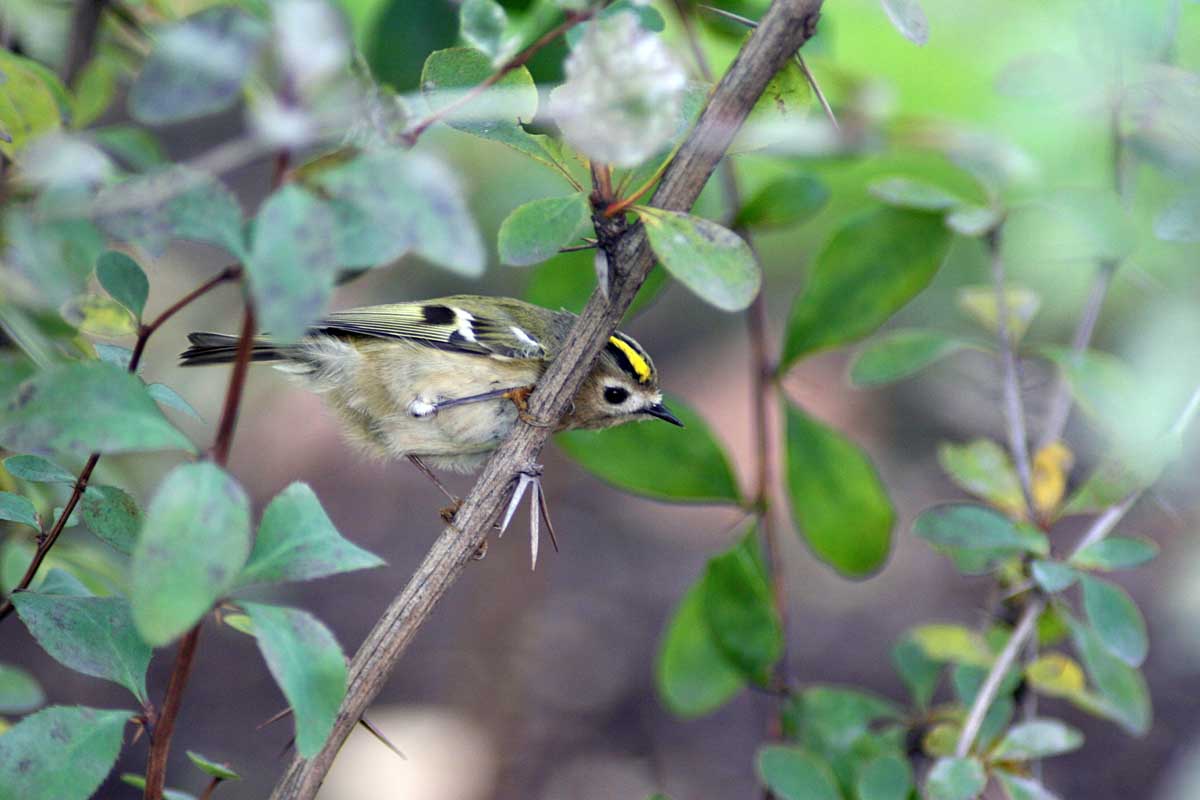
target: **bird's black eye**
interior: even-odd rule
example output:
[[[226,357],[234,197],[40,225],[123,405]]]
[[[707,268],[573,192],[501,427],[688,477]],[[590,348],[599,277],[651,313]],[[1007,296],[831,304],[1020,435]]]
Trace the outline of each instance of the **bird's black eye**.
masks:
[[[623,387],[611,386],[604,389],[604,398],[608,403],[616,405],[623,403],[629,398],[629,391]]]

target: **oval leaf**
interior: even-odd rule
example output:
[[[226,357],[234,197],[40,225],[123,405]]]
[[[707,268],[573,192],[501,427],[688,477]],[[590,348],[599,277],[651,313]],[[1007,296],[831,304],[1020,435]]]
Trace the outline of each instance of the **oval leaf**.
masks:
[[[570,431],[556,435],[555,440],[569,456],[601,479],[619,488],[656,499],[683,502],[740,503],[740,495],[727,456],[702,418],[677,398],[667,397],[666,404],[686,426],[682,429],[653,420],[595,431]],[[632,453],[639,454],[636,459],[629,458]],[[686,464],[688,469],[679,469],[680,464]]]
[[[751,249],[737,234],[711,221],[678,212],[639,206],[633,209],[643,223],[650,246],[666,270],[703,300],[725,311],[737,311],[748,307],[758,293],[761,282],[761,272]]]
[[[787,326],[782,363],[785,368],[798,358],[818,350],[844,345],[870,334],[926,286],[938,269],[949,245],[950,234],[936,215],[894,208],[881,208],[856,217],[840,229],[818,254],[811,267],[806,287],[793,306]]]
[[[460,9],[460,31],[462,36],[468,43],[494,60],[501,56],[507,47],[505,33],[508,21],[506,11],[494,0],[465,0]]]
[[[897,207],[928,211],[944,211],[955,207],[965,202],[960,196],[934,185],[901,176],[893,176],[872,182],[868,188],[869,193],[886,204]]]
[[[1046,592],[1053,593],[1062,591],[1074,584],[1079,576],[1075,570],[1065,564],[1048,560],[1034,560],[1031,566],[1031,573],[1036,583]]]
[[[907,759],[894,754],[887,754],[875,758],[864,765],[859,771],[856,786],[859,800],[907,800],[914,787],[911,767]]]
[[[817,556],[849,576],[864,576],[881,567],[888,555],[895,512],[873,465],[858,447],[839,433],[820,424],[789,403],[787,409],[786,454],[786,478],[793,518],[800,531]]]
[[[1130,596],[1120,587],[1107,581],[1084,575],[1081,579],[1084,611],[1092,627],[1105,647],[1116,656],[1131,666],[1137,667],[1144,661],[1148,650],[1148,640],[1145,622],[1140,611]]]
[[[135,499],[127,493],[117,487],[96,485],[88,487],[80,503],[83,524],[95,535],[122,553],[132,554],[142,523],[142,514]]]
[[[977,439],[964,444],[943,443],[938,446],[938,461],[944,471],[960,488],[985,500],[1010,515],[1019,515],[1023,513],[1025,504],[1018,477],[1007,450],[990,439]]]
[[[307,333],[309,327],[321,317],[333,288],[337,263],[334,245],[334,220],[325,205],[311,194],[295,185],[287,185],[273,193],[266,201],[256,217],[254,239],[247,267],[250,286],[262,327],[282,342],[295,341]]]
[[[147,702],[145,678],[152,652],[136,632],[128,600],[122,597],[103,597],[52,595],[26,591],[14,594],[12,600],[21,619],[42,648],[63,665],[76,671],[116,683],[129,689],[140,702]]]
[[[940,758],[930,771],[925,784],[925,797],[929,800],[972,800],[982,794],[987,782],[987,776],[981,763],[975,758]]]
[[[739,667],[747,677],[760,683],[765,683],[771,667],[783,652],[783,635],[781,623],[773,605],[771,590],[760,557],[755,533],[751,530],[737,546],[709,561],[703,578],[704,616],[715,643],[728,660]]]
[[[136,318],[141,318],[149,290],[149,282],[143,270],[133,259],[123,253],[115,251],[108,251],[101,255],[96,264],[96,274],[100,284],[111,297],[133,313]]]
[[[1090,695],[1074,696],[1070,698],[1092,713],[1099,714],[1109,718],[1134,735],[1145,735],[1151,724],[1151,709],[1149,691],[1141,673],[1113,654],[1093,629],[1072,617],[1068,618],[1074,645],[1099,695],[1099,702],[1088,702]]]
[[[840,800],[841,794],[838,789],[836,780],[829,765],[817,756],[799,747],[783,745],[766,745],[759,749],[756,759],[757,770],[761,783],[781,800]]]
[[[498,243],[502,263],[517,266],[526,266],[544,261],[557,254],[560,249],[574,242],[590,223],[591,208],[586,194],[578,193],[565,197],[540,199],[519,206],[505,219],[499,230]]]
[[[1042,557],[1048,553],[1049,545],[1044,535],[1026,526],[1019,525],[995,510],[980,505],[951,503],[933,507],[921,513],[913,523],[913,532],[940,549],[959,549],[1012,552],[1026,551]]]
[[[384,565],[383,560],[343,538],[327,515],[313,491],[307,484],[293,483],[273,499],[263,513],[258,534],[250,558],[236,581],[239,586],[256,583],[305,580]]]
[[[69,299],[60,309],[60,313],[64,320],[82,332],[95,336],[107,338],[117,338],[129,335],[136,331],[136,318],[125,306],[108,297],[88,294]]]
[[[238,483],[214,463],[204,462],[178,466],[163,479],[146,512],[145,522],[133,554],[130,593],[137,628],[147,642],[158,647],[171,641],[196,623],[232,586],[250,550],[249,502]]]
[[[0,491],[0,521],[10,521],[29,526],[40,532],[41,527],[35,508],[30,500],[20,495]]]
[[[895,28],[907,39],[917,45],[923,45],[927,43],[929,36],[928,21],[919,0],[881,0],[884,11]]]
[[[983,638],[976,632],[962,626],[945,624],[930,624],[921,626],[910,632],[909,637],[925,654],[928,658],[936,662],[947,662],[989,669],[994,659]]]
[[[1078,730],[1060,721],[1051,719],[1035,719],[1015,725],[1008,731],[990,756],[998,760],[1011,761],[1030,761],[1067,753],[1079,748],[1083,744],[1084,736]]]
[[[132,117],[145,124],[155,125],[184,120],[215,113],[231,107],[239,98],[242,86],[269,31],[264,23],[234,6],[217,6],[202,11],[159,31],[150,54],[130,90],[129,107]]]
[[[195,451],[190,441],[167,421],[139,379],[111,365],[93,361],[61,364],[38,373],[10,395],[7,407],[0,414],[0,443],[12,450],[49,456],[62,451],[82,459],[93,452],[108,453],[173,449]],[[87,408],[87,414],[78,413],[81,408]]]
[[[190,750],[185,752],[187,756],[203,773],[222,780],[240,780],[241,776],[224,763],[217,762],[202,755],[196,752]]]
[[[315,617],[299,609],[253,603],[241,603],[251,619],[260,650],[268,667],[291,707],[295,718],[295,736],[297,750],[301,757],[308,758],[319,752],[332,728],[339,707],[345,693],[347,674],[345,658],[333,634]]]
[[[21,714],[32,710],[45,703],[45,695],[37,681],[32,675],[22,668],[0,663],[0,714]]]
[[[31,455],[17,455],[8,457],[3,463],[6,469],[13,477],[32,482],[73,484],[76,477],[55,463],[43,457]]]
[[[23,800],[87,800],[100,786],[116,761],[125,737],[125,724],[132,715],[127,711],[111,711],[95,708],[53,706],[26,717],[0,737],[0,774],[4,779],[0,785],[5,797]]]
[[[871,387],[884,385],[911,376],[926,367],[956,352],[974,345],[937,330],[908,329],[892,331],[867,344],[855,357],[850,368],[850,380],[857,387]]]
[[[1083,569],[1096,569],[1108,571],[1132,568],[1148,562],[1156,556],[1159,548],[1152,540],[1110,536],[1085,548],[1070,558],[1070,564]]]
[[[687,718],[700,716],[711,712],[723,705],[744,686],[746,681],[741,672],[728,661],[717,646],[705,617],[705,586],[702,578],[685,593],[667,626],[657,658],[655,672],[657,690],[664,704],[676,715]]]
[[[812,175],[800,174],[789,174],[770,181],[746,200],[735,219],[734,227],[780,227],[800,224],[812,218],[824,207],[830,197],[830,191],[824,183]]]

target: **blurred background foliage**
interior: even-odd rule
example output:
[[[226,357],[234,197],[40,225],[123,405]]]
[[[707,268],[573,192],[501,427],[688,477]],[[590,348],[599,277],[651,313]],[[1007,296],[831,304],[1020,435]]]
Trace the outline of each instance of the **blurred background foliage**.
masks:
[[[910,191],[887,181],[899,176],[983,205],[994,199],[961,165],[967,161],[1007,175],[997,194],[1009,212],[1000,246],[1011,284],[1024,288],[1031,309],[1022,349],[1067,345],[1100,264],[1118,263],[1092,347],[1120,356],[1133,372],[1134,398],[1118,410],[1118,428],[1132,436],[1174,416],[1200,381],[1200,285],[1196,273],[1196,177],[1200,162],[1200,7],[1178,0],[923,3],[930,39],[919,49],[901,35],[873,0],[844,0],[824,8],[818,35],[803,51],[855,146],[836,153],[799,135],[735,157],[743,194],[750,198],[780,179],[812,181],[779,197],[809,197],[787,226],[763,227],[755,242],[764,273],[772,342],[783,343],[789,310],[806,286],[813,259],[850,217]],[[392,678],[375,719],[409,757],[398,762],[370,737],[352,738],[325,790],[328,798],[367,796],[365,786],[384,784],[411,798],[638,798],[660,789],[677,798],[745,796],[757,790],[753,764],[774,696],[738,690],[745,676],[710,675],[712,714],[684,722],[665,709],[654,667],[670,619],[703,614],[697,581],[758,587],[752,542],[737,506],[668,506],[605,486],[556,451],[546,453],[546,482],[564,549],[529,574],[524,549],[503,542],[459,584]],[[805,415],[831,426],[869,454],[895,509],[895,524],[864,561],[858,549],[837,565],[864,579],[849,581],[814,557],[798,537],[783,537],[788,628],[766,638],[751,672],[779,655],[775,639],[786,639],[788,672],[808,692],[784,718],[814,753],[835,758],[825,731],[805,729],[804,703],[847,709],[827,684],[862,686],[881,698],[854,719],[889,719],[910,699],[888,659],[908,630],[931,623],[981,628],[999,590],[989,576],[964,576],[912,533],[934,504],[965,499],[943,470],[957,446],[982,436],[1004,442],[1000,373],[969,293],[991,281],[985,237],[956,236],[931,284],[889,322],[886,329],[933,328],[968,344],[910,380],[891,383],[843,348],[805,358],[783,377],[791,435],[802,436]],[[1145,613],[1151,646],[1143,666],[1154,707],[1154,724],[1136,738],[1057,699],[1043,706],[1086,734],[1085,747],[1045,763],[1045,782],[1063,797],[1188,799],[1200,793],[1200,658],[1195,434],[1186,437],[1172,467],[1120,529],[1156,540],[1163,555],[1119,579]],[[436,501],[411,469],[365,462],[345,447],[319,403],[270,372],[254,372],[231,467],[259,508],[295,479],[310,482],[341,532],[387,561],[388,568],[277,590],[272,596],[313,610],[351,651],[421,557],[437,526]],[[528,270],[501,265],[494,244],[500,224],[520,203],[564,193],[562,179],[504,147],[442,126],[421,141],[455,169],[487,245],[488,267],[478,280],[450,274],[412,256],[341,287],[333,303],[344,306],[461,292],[523,296],[549,306],[581,307],[594,280],[591,252],[563,254]],[[653,352],[665,386],[697,413],[733,462],[671,488],[671,496],[738,501],[747,495],[756,457],[750,428],[752,373],[742,318],[715,311],[656,271],[658,284],[625,327]],[[253,730],[283,703],[247,637],[220,629],[200,657],[181,723],[188,747],[241,765],[244,783],[222,791],[264,796],[289,726]],[[418,91],[427,54],[460,44],[457,6],[447,0],[340,0],[375,77],[402,93]],[[171,385],[208,425],[178,410],[170,418],[200,442],[219,414],[224,382],[215,373],[177,371],[174,356],[188,330],[237,328],[234,290],[222,289],[166,326],[147,353],[144,373]],[[231,137],[244,123],[235,113],[158,129],[152,140],[128,127],[124,102],[73,110],[129,164],[188,159]],[[55,0],[6,0],[0,19],[6,41],[55,70],[67,59],[72,4]],[[116,705],[118,694],[59,666],[10,622],[3,657],[40,675],[57,702]],[[203,245],[176,244],[150,263],[150,307],[160,309],[228,258]],[[74,529],[46,563],[76,572],[97,591],[121,574],[116,557]],[[173,458],[155,455],[105,460],[97,474],[143,499]],[[1076,412],[1066,432],[1076,462],[1067,495],[1109,450],[1105,427]],[[1035,439],[1056,375],[1047,361],[1026,359],[1020,387]],[[715,69],[725,69],[745,34],[741,26],[700,13],[699,35]],[[604,473],[614,458],[573,436],[560,443],[610,482],[653,495],[654,463],[641,475]],[[128,87],[129,60],[102,47],[99,60],[76,79],[103,87],[86,93],[119,97]],[[541,0],[500,2],[528,41],[560,13]],[[263,198],[270,164],[260,159],[226,177],[245,209]],[[0,583],[14,586],[32,550],[28,536],[12,533],[0,554]],[[528,66],[538,85],[561,83],[566,43],[541,50]],[[126,0],[149,15],[184,16],[214,3]],[[671,3],[661,3],[665,37],[686,64],[688,46]],[[694,213],[719,220],[725,203],[714,179]],[[1069,518],[1054,530],[1053,550],[1063,553],[1085,527]],[[62,501],[53,484],[34,484],[31,497],[43,513]],[[745,17],[759,18],[767,3],[741,0],[715,4]],[[663,455],[723,466],[725,456],[692,450]],[[953,695],[972,696],[979,679],[957,669]],[[632,431],[620,430],[610,445],[617,454],[639,444]],[[9,360],[0,388],[15,386],[25,368]],[[922,654],[945,644],[947,629],[933,629]],[[1129,90],[1120,114],[1111,111],[1117,85]],[[758,752],[760,771],[788,753]],[[969,663],[978,641],[945,660]],[[142,770],[138,754],[121,762],[118,772]],[[914,708],[930,702],[910,678]],[[155,662],[150,680],[161,686],[166,667]],[[134,794],[114,780],[101,791]],[[0,490],[16,486],[0,471]]]

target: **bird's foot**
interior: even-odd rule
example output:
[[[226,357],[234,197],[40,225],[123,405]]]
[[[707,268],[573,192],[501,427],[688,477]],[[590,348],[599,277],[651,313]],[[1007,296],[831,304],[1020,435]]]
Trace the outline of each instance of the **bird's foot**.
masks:
[[[541,484],[542,466],[533,464],[531,467],[518,473],[516,486],[500,526],[500,535],[502,536],[526,492],[530,492],[531,569],[536,568],[539,544],[540,520],[545,520],[554,550],[558,550],[556,536],[549,515],[544,493]]]
[[[537,419],[528,412],[528,399],[535,387],[532,385],[512,388],[505,392],[502,397],[512,402],[516,408],[520,420],[533,427],[546,428],[553,427],[555,423]]]

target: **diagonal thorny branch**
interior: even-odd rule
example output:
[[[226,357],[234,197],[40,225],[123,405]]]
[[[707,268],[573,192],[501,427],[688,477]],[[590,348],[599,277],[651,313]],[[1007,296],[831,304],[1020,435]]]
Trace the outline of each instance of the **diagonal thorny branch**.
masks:
[[[507,500],[517,474],[532,470],[552,428],[522,423],[494,453],[454,519],[454,524],[443,531],[404,589],[387,608],[351,662],[347,693],[325,747],[310,760],[295,758],[275,788],[273,800],[312,800],[341,746],[382,687],[416,633],[482,543]],[[769,80],[814,32],[822,0],[776,0],[713,93],[703,114],[665,173],[651,203],[658,207],[682,211],[690,208]],[[595,214],[599,239],[610,264],[609,292],[595,291],[567,339],[565,347],[548,368],[528,402],[532,419],[557,420],[566,410],[603,345],[615,329],[655,262],[641,226],[627,226],[622,218],[611,219]]]

